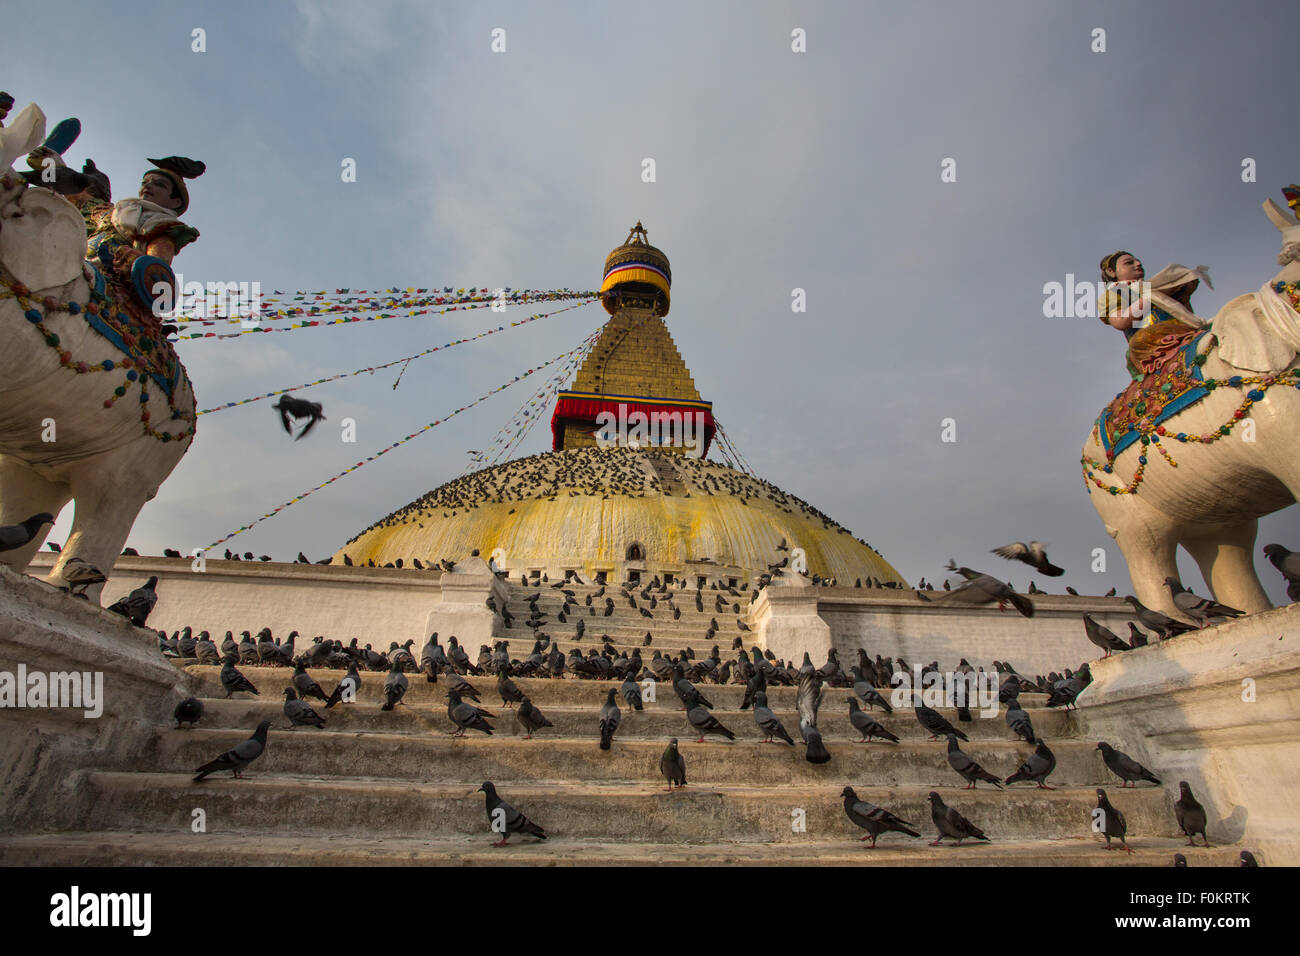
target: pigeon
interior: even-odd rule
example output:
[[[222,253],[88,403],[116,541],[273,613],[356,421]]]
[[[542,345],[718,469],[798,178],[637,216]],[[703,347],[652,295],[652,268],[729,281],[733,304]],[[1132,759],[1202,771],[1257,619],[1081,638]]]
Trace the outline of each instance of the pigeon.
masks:
[[[1207,815],[1203,806],[1197,802],[1188,783],[1184,781],[1179,781],[1180,797],[1174,804],[1175,814],[1179,827],[1188,838],[1188,846],[1194,845],[1193,836],[1199,832],[1203,838],[1205,846],[1209,846],[1206,830],[1207,822]]]
[[[1181,853],[1175,853],[1173,866],[1176,868],[1187,868],[1188,864],[1185,855]]]
[[[994,549],[990,552],[1009,560],[1018,560],[1034,568],[1044,575],[1051,577],[1058,577],[1064,575],[1064,570],[1050,563],[1043,545],[1037,541],[1031,541],[1028,545],[1018,542]]]
[[[1259,864],[1251,851],[1244,850],[1240,853],[1238,866],[1243,867],[1259,867]]]
[[[354,704],[359,694],[361,684],[356,662],[352,661],[345,676],[338,684],[327,700],[325,707],[329,709],[341,702]]]
[[[1040,737],[1035,751],[1027,757],[1015,773],[1005,779],[1004,783],[1008,785],[1022,780],[1036,782],[1040,789],[1052,790],[1056,789],[1045,784],[1045,780],[1054,770],[1056,766],[1056,758],[1045,742]]]
[[[456,691],[463,698],[469,698],[477,703],[481,703],[481,694],[477,688],[456,672],[449,664],[445,670],[445,675],[448,680],[449,688]]]
[[[47,524],[54,524],[55,516],[47,512],[43,512],[34,515],[17,524],[0,526],[0,552],[18,549],[30,543],[37,535],[42,527]]]
[[[265,720],[260,723],[251,737],[196,770],[195,782],[201,781],[209,774],[230,769],[235,778],[241,778],[243,770],[265,751],[267,736],[271,721]]]
[[[1166,586],[1170,589],[1175,606],[1183,613],[1201,623],[1202,627],[1212,623],[1213,619],[1225,620],[1244,616],[1244,612],[1199,596],[1184,588],[1176,577],[1168,576],[1165,580]]]
[[[671,792],[675,787],[683,788],[686,784],[685,761],[678,748],[678,739],[674,736],[661,756],[660,763],[660,771],[668,783],[667,792]]]
[[[718,721],[708,710],[702,706],[697,705],[687,710],[687,717],[690,724],[700,734],[696,743],[703,743],[705,735],[712,734],[726,737],[729,740],[735,740],[735,735]]]
[[[1076,706],[1076,699],[1085,687],[1083,680],[1077,674],[1068,678],[1054,682],[1049,692],[1047,704],[1049,708],[1064,706],[1068,709],[1072,706]]]
[[[850,723],[861,735],[861,742],[868,742],[874,737],[880,737],[898,744],[899,738],[888,730],[871,716],[859,708],[856,698],[848,698]]]
[[[620,691],[626,703],[636,711],[644,711],[640,686],[635,679],[637,674],[630,671],[620,687]]]
[[[878,836],[885,832],[900,832],[919,839],[920,833],[911,828],[911,824],[889,812],[868,802],[859,800],[852,787],[846,786],[841,792],[845,813],[854,824],[867,831],[867,835],[861,837],[860,841],[871,839],[871,848],[875,849]]]
[[[1284,577],[1287,582],[1287,596],[1293,601],[1300,601],[1300,553],[1293,552],[1279,544],[1269,544],[1264,547],[1263,551],[1267,558]]]
[[[535,731],[544,727],[554,727],[554,724],[545,717],[540,710],[535,707],[527,696],[522,696],[515,714],[517,722],[527,730],[526,739],[530,739]]]
[[[929,794],[932,818],[938,831],[937,839],[931,842],[930,846],[939,846],[944,837],[955,838],[958,846],[966,837],[989,842],[986,835],[955,809],[946,806],[939,793],[932,790]]]
[[[106,581],[106,576],[96,567],[83,559],[75,556],[67,560],[61,571],[61,576],[68,584],[69,593],[80,596],[84,596],[84,592],[88,587]]]
[[[953,735],[969,743],[969,739],[964,732],[956,728],[945,718],[935,710],[921,703],[921,696],[919,692],[914,691],[914,709],[918,721],[930,736],[929,740],[937,740],[943,736]]]
[[[869,709],[879,705],[888,713],[892,713],[893,709],[889,702],[875,690],[871,682],[863,677],[863,670],[859,665],[850,668],[854,677],[853,690],[862,699]]]
[[[158,580],[158,576],[150,576],[145,585],[132,591],[109,607],[108,610],[126,617],[139,627],[143,627],[149,615],[152,611],[157,601],[156,587]]]
[[[1104,657],[1109,657],[1115,651],[1131,650],[1132,647],[1107,628],[1093,620],[1088,614],[1084,613],[1082,617],[1088,639],[1096,646],[1104,651]]]
[[[307,672],[305,666],[298,662],[295,666],[292,682],[299,698],[305,700],[309,697],[315,697],[323,702],[327,703],[330,699],[319,685]]]
[[[541,840],[546,840],[547,836],[543,828],[530,820],[522,813],[499,797],[492,782],[484,782],[478,791],[485,793],[486,812],[493,832],[502,834],[502,838],[491,845],[498,847],[505,847],[511,833],[521,833],[538,837]]]
[[[958,568],[950,561],[950,570],[956,570],[968,579],[964,583],[937,598],[928,597],[926,592],[920,591],[915,592],[917,597],[924,602],[942,604],[967,604],[982,605],[996,602],[1000,610],[1005,610],[1006,604],[1010,602],[1024,617],[1034,617],[1034,605],[1030,599],[1017,593],[1006,583],[990,575],[964,568]]]
[[[613,736],[621,721],[621,711],[616,702],[618,690],[611,688],[608,692],[606,702],[600,711],[599,718],[600,742],[599,746],[601,750],[610,750]]]
[[[293,427],[290,422],[291,418],[295,419],[310,418],[308,422],[295,438],[295,442],[305,436],[314,426],[318,421],[325,420],[322,405],[293,397],[287,394],[281,396],[278,403],[271,407],[278,411],[286,433],[292,434]]]
[[[234,693],[243,691],[258,695],[257,689],[235,666],[236,661],[234,656],[228,656],[224,659],[220,677],[220,681],[226,693],[226,697],[230,698]]]
[[[1130,640],[1133,648],[1148,646],[1148,639],[1145,633],[1139,630],[1132,622],[1128,622],[1128,626],[1130,630]]]
[[[1132,781],[1135,785],[1137,780],[1145,780],[1158,784],[1162,783],[1152,772],[1124,753],[1115,749],[1105,742],[1099,742],[1095,749],[1100,750],[1103,756],[1103,760],[1107,767],[1125,782],[1121,785],[1126,787]]]
[[[493,729],[485,718],[496,718],[492,714],[474,705],[462,702],[460,695],[456,690],[448,688],[448,716],[458,729],[452,736],[464,736],[466,730],[471,729],[477,730],[489,735],[493,735]]]
[[[381,706],[381,710],[390,711],[401,701],[409,687],[409,683],[398,662],[393,662],[384,685],[385,703]]]
[[[1012,731],[1031,745],[1037,743],[1029,715],[1022,709],[1016,697],[1009,706],[1005,715],[1006,724]]]
[[[753,715],[756,723],[761,731],[765,734],[765,743],[773,743],[773,737],[777,737],[793,747],[794,743],[782,723],[769,708],[767,696],[764,691],[758,691],[755,695]]]
[[[1135,852],[1127,845],[1126,838],[1127,827],[1126,821],[1122,813],[1111,806],[1103,788],[1097,788],[1096,792],[1098,799],[1097,809],[1093,811],[1092,819],[1094,831],[1103,833],[1106,838],[1106,850],[1112,849],[1111,838],[1119,838],[1123,848],[1130,853]]]
[[[812,764],[823,764],[830,761],[831,755],[824,746],[820,732],[817,728],[817,716],[822,696],[821,681],[816,673],[804,673],[800,677],[796,699],[796,707],[799,718],[799,729],[806,746],[806,759]],[[805,661],[808,656],[805,652]]]
[[[289,718],[292,726],[314,726],[323,730],[325,723],[324,719],[306,703],[298,698],[294,688],[288,686],[284,691],[285,701],[283,709],[285,716]]]
[[[421,671],[426,674],[426,682],[431,683],[436,683],[438,673],[446,666],[451,666],[442,648],[437,641],[437,632],[433,632],[422,651],[420,665]]]
[[[202,717],[204,710],[202,701],[194,697],[190,697],[178,703],[172,716],[177,722],[177,729],[181,729],[181,723],[188,723],[191,729]]]
[[[502,665],[498,669],[498,680],[497,689],[502,700],[503,706],[511,707],[522,700],[524,695],[513,681],[508,677],[508,666]]]
[[[977,789],[977,782],[981,780],[991,783],[1000,790],[1003,788],[999,778],[985,770],[972,758],[960,749],[956,736],[949,734],[948,739],[948,748],[947,755],[950,766],[969,783],[966,789]]]
[[[1148,629],[1156,632],[1164,639],[1195,630],[1194,626],[1172,619],[1161,613],[1145,607],[1134,595],[1128,595],[1123,599],[1130,604],[1134,609],[1138,622]]]

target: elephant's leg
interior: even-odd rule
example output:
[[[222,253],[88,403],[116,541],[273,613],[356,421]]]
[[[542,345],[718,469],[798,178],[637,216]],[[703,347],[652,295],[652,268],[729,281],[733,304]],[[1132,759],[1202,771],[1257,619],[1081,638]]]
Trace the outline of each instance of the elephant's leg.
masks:
[[[124,477],[118,474],[118,469],[106,467],[101,470],[91,466],[86,473],[73,479],[72,486],[75,508],[72,530],[61,556],[49,577],[50,583],[59,584],[63,564],[72,558],[79,558],[106,572],[114,565],[124,546],[135,520],[154,490],[135,487],[135,476],[128,474]],[[104,584],[88,587],[85,592],[92,601],[98,602]]]
[[[1251,520],[1228,526],[1219,525],[1200,533],[1185,536],[1182,542],[1197,563],[1216,601],[1249,613],[1255,613],[1272,607],[1258,579],[1253,561],[1258,521]]]
[[[0,454],[0,525],[15,524],[42,512],[48,512],[56,517],[71,498],[71,491],[66,484],[44,478],[26,463],[12,456]],[[32,542],[21,548],[0,552],[0,562],[22,573],[42,545],[50,530],[48,525],[40,529]]]
[[[1174,616],[1180,616],[1173,605],[1171,593],[1165,584],[1165,577],[1177,575],[1176,550],[1183,530],[1181,524],[1150,505],[1138,495],[1104,496],[1094,502],[1108,532],[1116,541],[1125,558],[1136,597],[1147,607]]]

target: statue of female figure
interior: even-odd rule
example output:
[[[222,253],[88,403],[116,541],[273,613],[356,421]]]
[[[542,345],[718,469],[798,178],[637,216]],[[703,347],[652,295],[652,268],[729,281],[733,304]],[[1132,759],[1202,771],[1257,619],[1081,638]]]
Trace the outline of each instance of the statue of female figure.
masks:
[[[1099,314],[1102,322],[1123,331],[1129,342],[1127,365],[1133,379],[1138,380],[1160,369],[1205,326],[1206,322],[1191,311],[1190,298],[1202,279],[1212,289],[1206,265],[1192,269],[1178,264],[1170,265],[1146,282],[1142,262],[1126,251],[1118,251],[1101,260],[1100,269],[1108,288],[1100,303]]]

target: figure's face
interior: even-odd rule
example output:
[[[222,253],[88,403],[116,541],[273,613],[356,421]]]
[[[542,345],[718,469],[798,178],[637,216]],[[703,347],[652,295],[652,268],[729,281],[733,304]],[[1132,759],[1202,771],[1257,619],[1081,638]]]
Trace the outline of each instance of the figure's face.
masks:
[[[173,183],[164,175],[152,173],[147,173],[143,178],[142,184],[138,196],[142,199],[168,209],[178,210],[181,205],[181,198],[172,196]]]
[[[1141,261],[1129,254],[1125,254],[1118,259],[1115,265],[1116,281],[1132,281],[1144,278],[1144,271]]]

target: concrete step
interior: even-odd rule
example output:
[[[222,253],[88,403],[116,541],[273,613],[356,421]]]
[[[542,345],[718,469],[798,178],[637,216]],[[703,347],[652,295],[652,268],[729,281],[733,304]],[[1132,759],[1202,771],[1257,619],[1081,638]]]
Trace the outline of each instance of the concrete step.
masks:
[[[327,709],[317,700],[308,701],[326,721],[328,729],[336,731],[418,733],[454,730],[445,715],[445,701],[403,703],[390,712],[382,711],[376,698]],[[271,719],[273,728],[289,728],[282,706],[269,685],[261,698],[206,699],[202,728],[251,731],[262,720]],[[663,741],[672,736],[694,739],[675,696],[671,699],[659,697],[638,714],[619,700],[624,717],[618,734],[622,740],[636,737]],[[535,704],[555,726],[538,731],[538,738],[595,738],[601,699],[584,706]],[[1057,740],[1074,736],[1076,717],[1059,709],[1029,711],[1034,727],[1054,747]],[[861,739],[849,722],[847,708],[824,708],[819,716],[820,730],[828,744],[852,744]],[[909,710],[891,715],[877,714],[877,719],[903,742],[920,742],[928,736]],[[974,740],[1016,740],[1001,714],[960,726]],[[716,708],[713,712],[722,723],[743,739],[758,738],[759,732],[751,711]],[[483,708],[498,716],[493,728],[500,734],[525,734],[514,716],[516,710],[502,706],[490,693],[484,696]],[[793,737],[797,738],[798,717],[793,708],[776,707],[775,711]],[[895,746],[876,738],[868,745]]]
[[[512,678],[523,692],[538,706],[602,706],[609,690],[622,684],[620,680],[604,681],[584,679],[568,675],[562,678]],[[291,683],[292,669],[285,667],[241,667],[242,671],[258,689],[261,696],[281,697],[283,688]],[[432,685],[423,674],[408,674],[409,686],[406,699],[410,702],[446,704],[446,686],[444,678]],[[181,667],[198,681],[194,691],[198,696],[225,698],[225,693],[220,684],[220,666],[189,664]],[[697,688],[718,708],[738,710],[745,693],[745,685],[701,683]],[[384,701],[383,689],[387,674],[362,671],[359,701]],[[793,712],[797,693],[794,687],[769,686],[766,691],[770,706],[779,712]],[[850,689],[825,687],[821,712],[847,711],[846,701],[852,693]],[[485,707],[490,701],[499,703],[495,675],[467,676],[470,683],[480,691]],[[346,672],[322,668],[308,670],[328,694]],[[1046,700],[1045,695],[1023,694],[1020,699],[1038,728],[1037,717]],[[671,687],[660,681],[655,692],[658,703],[679,707],[679,701]],[[958,724],[955,709],[936,708],[952,722]],[[890,716],[878,709],[874,713],[878,720]],[[996,717],[983,719],[1005,721],[1003,712]],[[1043,733],[1052,736],[1044,724]]]
[[[530,865],[617,866],[1115,866],[1168,867],[1175,853],[1182,851],[1191,867],[1235,866],[1239,847],[1189,848],[1180,839],[1134,838],[1132,854],[1103,850],[1099,837],[1033,841],[930,847],[924,841],[893,834],[881,838],[876,849],[852,839],[772,844],[654,844],[584,840],[556,836],[543,842],[514,835],[506,848],[493,848],[491,834],[432,840],[421,835],[396,837],[286,836],[261,833],[208,839],[191,833],[187,826],[182,833],[98,831],[0,836],[0,864],[7,866],[511,866]]]
[[[215,777],[196,785],[187,774],[90,772],[79,783],[90,804],[77,823],[88,829],[188,830],[196,807],[204,811],[209,835],[295,829],[347,836],[417,834],[435,838],[488,832],[484,798],[476,783],[433,783],[391,779],[339,779],[249,771],[247,778]],[[669,794],[656,782],[602,783],[495,782],[501,796],[557,837],[652,843],[703,842],[764,843],[846,839],[862,835],[843,813],[840,780],[818,786],[760,787],[691,782],[686,788]],[[1095,795],[1088,787],[1062,790],[965,791],[938,786],[945,801],[986,831],[991,840],[1065,839],[1088,834]],[[1161,790],[1153,789],[1111,795],[1134,837],[1174,837],[1178,834],[1170,802]],[[858,776],[851,779],[860,798],[884,807],[909,822],[927,839],[935,839],[926,787],[879,787]]]
[[[610,751],[600,751],[595,733],[585,739],[533,737],[532,741],[504,735],[450,737],[451,724],[444,719],[445,732],[436,730],[426,735],[403,733],[366,733],[305,728],[270,731],[266,752],[254,765],[261,773],[345,777],[367,772],[397,779],[478,782],[485,780],[610,782],[659,780],[658,762],[667,742],[616,735]],[[803,745],[767,744],[754,737],[696,744],[683,717],[680,748],[687,761],[688,775],[718,785],[745,785],[759,780],[768,785],[822,785],[847,779],[868,780],[879,786],[954,787],[965,783],[948,765],[944,743],[864,744],[828,742],[832,761],[818,766],[805,760]],[[165,772],[189,772],[248,737],[249,731],[250,730],[159,730],[141,765]],[[1052,743],[1059,764],[1048,781],[1051,786],[1114,788],[1118,785],[1091,744],[1063,740]],[[1005,777],[1013,773],[1031,748],[1006,741],[976,741],[963,749],[992,773]]]

